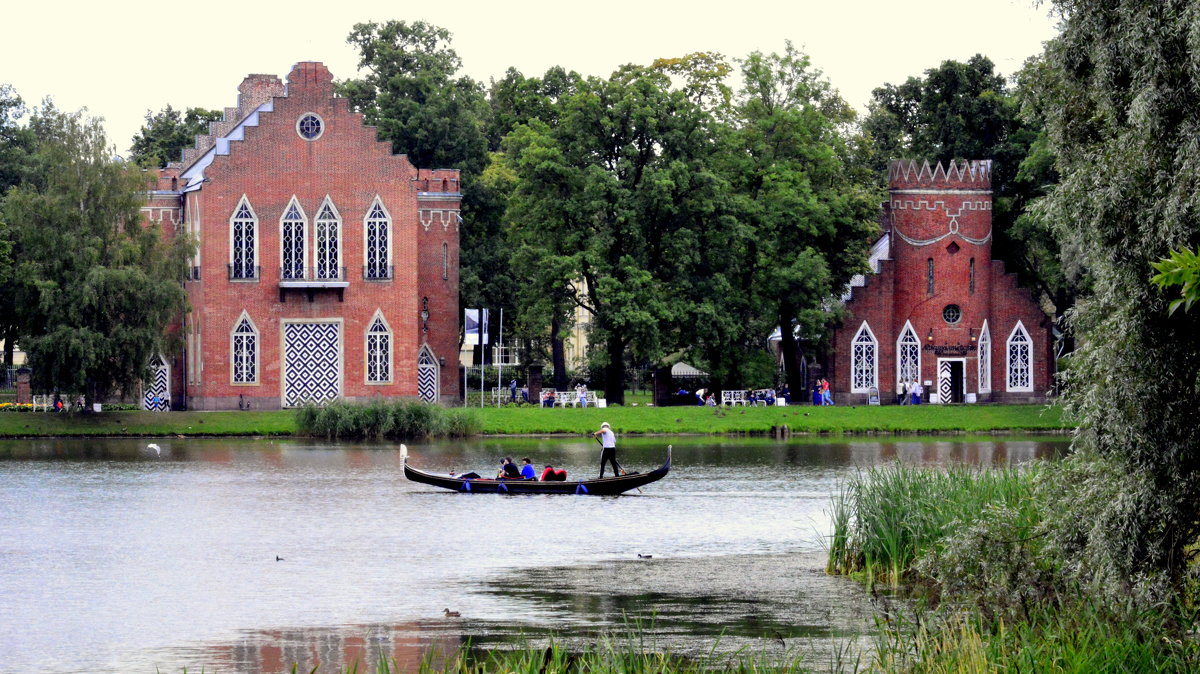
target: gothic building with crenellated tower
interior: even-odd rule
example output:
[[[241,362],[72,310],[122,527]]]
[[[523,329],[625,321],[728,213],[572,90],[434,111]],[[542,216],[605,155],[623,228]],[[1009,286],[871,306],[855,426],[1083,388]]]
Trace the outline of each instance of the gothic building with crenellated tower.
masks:
[[[901,381],[920,381],[925,386],[927,402],[1028,402],[1045,400],[1050,388],[1053,366],[1051,319],[992,255],[991,161],[952,161],[947,165],[893,160],[888,175],[889,200],[885,205],[884,232],[872,249],[870,274],[856,278],[846,299],[843,322],[834,332],[828,377],[838,402],[864,404],[875,391],[884,404],[894,401]]]
[[[332,74],[319,62],[297,63],[285,82],[272,75],[250,75],[240,84],[238,102],[176,163],[162,170],[142,212],[170,234],[187,233],[199,242],[185,285],[191,308],[178,325],[184,347],[181,353],[162,355],[142,398],[145,408],[202,409],[277,409],[335,400],[409,397],[448,402],[458,399],[458,270],[461,191],[458,170],[418,169],[403,155],[396,155],[334,91]]]

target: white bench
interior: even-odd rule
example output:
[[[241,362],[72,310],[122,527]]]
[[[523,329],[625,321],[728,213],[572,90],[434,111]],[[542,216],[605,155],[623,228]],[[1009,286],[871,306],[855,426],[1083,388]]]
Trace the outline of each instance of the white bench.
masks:
[[[34,395],[32,398],[33,411],[39,411],[39,407],[43,411],[49,411],[51,407],[53,398],[51,395]]]
[[[573,391],[567,391],[565,392],[560,392],[556,397],[555,405],[563,407],[569,406],[573,408],[579,404],[579,396],[577,392]],[[599,402],[594,391],[585,391],[585,399],[588,406],[603,407]]]
[[[747,390],[727,390],[722,392],[721,403],[724,406],[742,405],[743,406],[747,405]]]

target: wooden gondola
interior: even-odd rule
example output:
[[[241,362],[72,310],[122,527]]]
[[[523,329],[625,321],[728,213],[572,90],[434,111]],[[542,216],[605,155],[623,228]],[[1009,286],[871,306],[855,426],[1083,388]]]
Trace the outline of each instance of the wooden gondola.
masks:
[[[404,476],[411,481],[466,493],[548,494],[617,495],[662,479],[669,472],[671,463],[671,446],[667,448],[666,461],[661,467],[647,473],[636,473],[599,479],[576,481],[546,481],[515,479],[468,479],[424,472],[409,465],[407,447],[401,445]]]

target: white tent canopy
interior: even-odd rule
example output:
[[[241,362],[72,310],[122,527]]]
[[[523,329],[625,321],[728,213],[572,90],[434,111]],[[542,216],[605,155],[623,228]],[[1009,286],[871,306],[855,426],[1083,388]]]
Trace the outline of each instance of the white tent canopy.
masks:
[[[678,362],[671,366],[671,373],[672,377],[681,378],[688,378],[705,377],[709,374],[683,362]]]

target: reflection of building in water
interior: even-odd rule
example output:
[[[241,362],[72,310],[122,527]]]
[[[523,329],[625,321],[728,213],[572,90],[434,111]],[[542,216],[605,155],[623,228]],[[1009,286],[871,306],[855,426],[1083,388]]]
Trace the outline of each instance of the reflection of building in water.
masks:
[[[458,651],[467,641],[464,636],[446,633],[446,626],[429,623],[403,623],[394,625],[369,625],[330,629],[271,630],[251,632],[238,642],[216,645],[203,649],[199,665],[209,669],[230,670],[250,674],[298,671],[338,672],[351,671],[375,671],[381,660],[386,660],[391,671],[402,672],[418,671],[423,660],[429,658],[437,671],[442,658]]]

